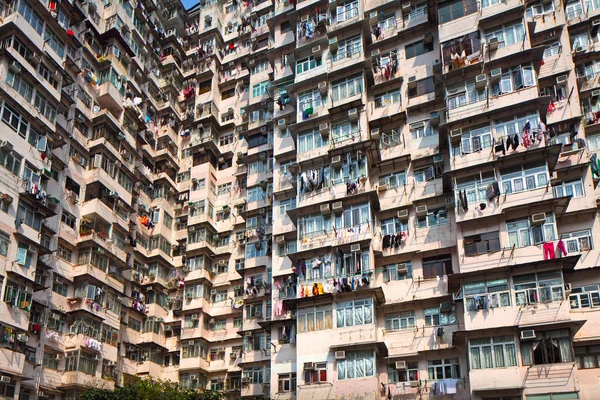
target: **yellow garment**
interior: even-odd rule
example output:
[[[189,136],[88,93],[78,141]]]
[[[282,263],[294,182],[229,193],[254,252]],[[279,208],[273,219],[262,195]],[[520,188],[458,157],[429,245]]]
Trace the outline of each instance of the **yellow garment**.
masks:
[[[325,293],[324,290],[324,288],[322,284],[320,283],[318,283],[318,294],[321,295]]]

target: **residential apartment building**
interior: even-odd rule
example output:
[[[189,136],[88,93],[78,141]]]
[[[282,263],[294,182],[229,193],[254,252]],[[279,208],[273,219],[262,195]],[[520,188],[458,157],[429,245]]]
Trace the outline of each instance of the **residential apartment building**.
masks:
[[[110,388],[144,375],[169,380],[188,388],[224,391],[229,398],[323,399],[417,398],[498,399],[595,399],[600,365],[600,293],[597,207],[600,139],[600,3],[596,1],[435,1],[330,0],[221,2],[204,0],[189,10],[173,0],[38,2],[34,0],[0,1],[0,398],[76,400],[89,384]]]

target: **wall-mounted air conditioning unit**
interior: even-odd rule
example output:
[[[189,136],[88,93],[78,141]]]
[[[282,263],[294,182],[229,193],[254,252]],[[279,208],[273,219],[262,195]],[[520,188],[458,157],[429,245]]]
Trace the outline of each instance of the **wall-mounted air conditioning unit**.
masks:
[[[520,332],[520,338],[523,340],[531,339],[535,339],[536,337],[536,335],[535,330],[525,330]]]
[[[406,361],[396,361],[395,364],[395,368],[398,369],[406,369]]]
[[[358,110],[355,108],[348,110],[348,117],[351,122],[354,122],[358,120]]]
[[[409,215],[409,210],[407,209],[402,209],[397,212],[397,217],[400,219],[408,219]]]
[[[338,360],[344,360],[346,357],[345,351],[336,351],[335,354],[335,359]]]
[[[341,156],[338,155],[331,158],[331,162],[333,167],[341,167],[342,163]]]
[[[332,203],[332,210],[337,213],[338,212],[342,212],[343,210],[343,206],[341,201],[337,201]]]
[[[321,204],[320,206],[320,210],[321,214],[329,214],[330,212],[330,208],[329,204]]]
[[[352,244],[351,247],[351,252],[360,252],[361,249],[360,244]]]
[[[415,208],[415,210],[417,215],[423,215],[427,214],[427,205],[420,205]]]

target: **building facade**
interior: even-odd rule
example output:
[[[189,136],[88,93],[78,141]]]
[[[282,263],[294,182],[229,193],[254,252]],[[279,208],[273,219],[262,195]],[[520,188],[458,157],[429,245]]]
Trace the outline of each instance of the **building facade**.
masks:
[[[600,387],[600,308],[598,195],[600,134],[600,3],[596,1],[502,1],[267,0],[233,1],[204,0],[189,10],[174,0],[106,1],[0,0],[0,398],[76,400],[89,384],[110,388],[144,375],[169,380],[188,388],[224,391],[231,398],[322,399],[594,399]]]

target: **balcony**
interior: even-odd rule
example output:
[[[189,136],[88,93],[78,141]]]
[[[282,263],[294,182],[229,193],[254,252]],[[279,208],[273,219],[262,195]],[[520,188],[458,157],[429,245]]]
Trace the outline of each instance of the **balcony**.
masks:
[[[339,233],[335,230],[314,232],[306,234],[298,239],[297,252],[310,251],[319,248],[323,248],[340,246],[372,239],[372,232],[369,231],[367,225],[361,227],[360,232],[355,234],[354,232],[348,232],[348,229],[342,229]]]
[[[95,302],[91,299],[87,298],[72,298],[68,300],[68,305],[67,312],[71,312],[84,311],[88,312],[104,320],[105,317],[103,307],[101,304]]]
[[[314,32],[312,34],[306,34],[304,27],[304,22],[298,23],[296,29],[296,50],[300,49],[311,44],[316,45],[320,44],[325,47],[326,43],[327,34],[326,26],[327,18],[326,14],[317,14],[315,18],[312,13],[303,15],[300,18],[309,18],[310,23],[314,25]],[[298,12],[301,13],[300,8],[300,3],[298,3],[297,8]]]
[[[73,277],[76,277],[88,275],[100,281],[108,284],[119,292],[123,292],[124,288],[124,284],[120,282],[116,279],[110,276],[106,271],[102,270],[97,267],[90,264],[81,264],[73,267]]]
[[[259,257],[247,258],[245,259],[244,270],[245,272],[251,270],[251,269],[260,268],[270,267],[271,265],[271,257],[269,256],[257,256]],[[253,245],[252,243],[247,246]]]
[[[208,371],[210,364],[205,358],[197,357],[191,358],[181,358],[180,360],[179,369],[183,371],[190,370],[197,370],[199,369],[204,371]]]
[[[462,0],[462,7],[454,5],[451,7],[446,7],[439,10],[439,43],[445,43],[448,39],[464,35],[477,30],[480,16],[480,4],[478,1],[470,0]]]
[[[448,104],[446,119],[448,124],[466,120],[470,118],[479,117],[491,115],[498,112],[504,108],[523,108],[531,105],[546,108],[549,102],[549,97],[539,97],[537,86],[532,86],[509,93],[496,96],[477,97],[463,102],[456,106],[452,106]]]
[[[101,108],[123,110],[123,97],[119,91],[112,82],[108,81],[107,82],[100,84],[97,89],[96,99],[98,103]]]

